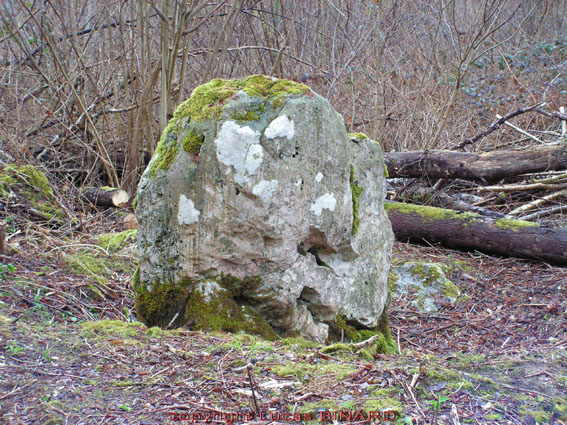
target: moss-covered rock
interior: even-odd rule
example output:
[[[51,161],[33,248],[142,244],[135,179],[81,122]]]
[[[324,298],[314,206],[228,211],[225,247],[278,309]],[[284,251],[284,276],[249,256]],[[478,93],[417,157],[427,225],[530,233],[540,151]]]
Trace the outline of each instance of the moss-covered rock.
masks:
[[[427,262],[407,262],[390,269],[389,284],[391,288],[392,294],[395,298],[401,298],[412,297],[411,304],[421,312],[433,312],[438,310],[437,305],[440,302],[447,301],[453,303],[461,296],[461,292],[458,286],[446,277],[449,268],[442,264]]]
[[[258,120],[259,114],[266,108],[266,103],[275,108],[281,107],[286,97],[307,94],[310,90],[306,85],[287,80],[281,80],[261,75],[254,75],[242,80],[234,79],[230,80],[216,79],[195,89],[188,100],[179,105],[161,137],[151,162],[148,167],[148,175],[153,178],[158,170],[168,170],[179,151],[177,136],[183,134],[181,145],[183,150],[198,156],[205,137],[200,130],[198,123],[209,120],[219,120],[227,102],[241,92],[245,93],[249,96],[260,98],[261,102],[255,104],[249,109],[232,113],[232,118],[239,123]]]
[[[0,170],[0,199],[2,203],[9,206],[12,203],[23,204],[30,212],[30,217],[37,219],[42,219],[54,225],[61,225],[65,223],[66,217],[64,210],[60,207],[45,174],[32,165],[26,165],[20,166],[13,164],[6,164]]]
[[[384,312],[378,325],[372,329],[356,327],[348,324],[342,315],[338,315],[336,319],[336,323],[332,330],[332,336],[338,339],[340,337],[351,343],[343,344],[334,344],[323,349],[333,351],[354,351],[364,358],[371,359],[378,354],[394,354],[398,352],[398,347],[391,335],[387,312]],[[365,341],[373,341],[367,345],[357,346],[356,344]]]
[[[321,342],[325,341],[340,309],[344,308],[349,324],[357,324],[361,329],[376,327],[387,302],[386,276],[393,235],[383,207],[384,189],[382,170],[383,154],[378,144],[365,138],[351,144],[341,118],[325,99],[298,83],[258,75],[239,80],[214,80],[194,90],[190,99],[179,105],[163,134],[154,156],[139,185],[136,209],[140,258],[139,284],[134,285],[138,317],[149,325],[180,326],[189,322],[196,329],[252,332],[274,339],[274,330],[283,336],[300,335]],[[202,286],[206,281],[209,288],[219,285],[214,294],[204,295]]]

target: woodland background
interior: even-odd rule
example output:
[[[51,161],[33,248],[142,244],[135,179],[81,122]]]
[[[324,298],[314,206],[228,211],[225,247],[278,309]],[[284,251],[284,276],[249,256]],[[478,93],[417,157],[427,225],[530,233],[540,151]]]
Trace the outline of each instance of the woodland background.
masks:
[[[177,105],[189,97],[193,88],[213,78],[235,78],[258,73],[305,82],[327,99],[343,115],[348,131],[364,132],[381,143],[385,152],[452,147],[493,123],[495,115],[544,101],[554,111],[567,102],[566,68],[567,64],[567,3],[559,1],[525,0],[292,1],[268,0],[199,1],[151,0],[129,1],[68,0],[48,1],[3,0],[0,10],[0,160],[40,165],[73,211],[77,208],[76,187],[106,185],[126,188],[132,194],[162,131]],[[516,125],[553,137],[559,123],[537,114],[519,116]],[[518,141],[514,131],[499,131],[469,149],[484,151],[509,148]]]

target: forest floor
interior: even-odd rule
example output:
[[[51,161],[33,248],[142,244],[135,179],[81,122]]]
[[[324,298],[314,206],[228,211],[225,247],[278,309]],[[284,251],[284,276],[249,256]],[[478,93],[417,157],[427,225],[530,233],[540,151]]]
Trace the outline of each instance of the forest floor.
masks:
[[[187,329],[167,330],[148,328],[133,319],[133,298],[129,280],[137,262],[132,247],[101,246],[92,235],[63,243],[40,242],[27,245],[24,239],[17,246],[18,252],[2,260],[4,266],[0,271],[0,424],[106,424],[231,423],[268,424],[315,423],[343,412],[342,424],[380,423],[377,416],[386,416],[383,423],[412,424],[567,424],[567,270],[539,263],[398,243],[394,244],[394,263],[413,260],[442,262],[450,267],[449,277],[464,294],[457,303],[442,305],[439,312],[426,314],[413,310],[409,299],[393,301],[390,310],[391,331],[400,346],[398,355],[381,355],[370,361],[344,351],[329,353],[320,345],[296,338],[269,342],[246,334],[204,333]],[[368,412],[394,412],[374,414],[370,422]]]

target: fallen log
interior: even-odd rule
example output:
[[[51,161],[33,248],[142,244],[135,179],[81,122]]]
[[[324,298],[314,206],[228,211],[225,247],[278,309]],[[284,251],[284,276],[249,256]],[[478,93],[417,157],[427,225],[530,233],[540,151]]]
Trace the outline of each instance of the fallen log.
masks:
[[[94,205],[106,207],[119,207],[123,206],[128,202],[130,198],[129,194],[125,190],[112,188],[87,188],[89,189],[84,189],[82,193],[85,198]]]
[[[470,250],[476,250],[490,254],[534,259],[556,264],[567,265],[567,229],[547,227],[536,223],[503,218],[497,219],[485,217],[472,213],[396,202],[386,201],[385,207],[392,225],[396,238],[401,241],[405,241],[438,243],[451,248]]]
[[[477,153],[446,151],[440,150],[385,153],[385,160],[389,177],[419,177],[442,178],[457,178],[465,180],[496,181],[505,177],[551,170],[562,170],[567,168],[567,145],[558,145],[523,151],[499,151],[484,153]]]

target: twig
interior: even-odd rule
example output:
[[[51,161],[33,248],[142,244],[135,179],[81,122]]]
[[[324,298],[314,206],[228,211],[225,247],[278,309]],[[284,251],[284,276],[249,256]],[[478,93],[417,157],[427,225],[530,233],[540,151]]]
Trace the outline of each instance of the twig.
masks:
[[[509,113],[500,118],[496,121],[486,130],[471,138],[467,139],[454,147],[457,149],[461,149],[469,144],[473,144],[495,131],[503,124],[508,120],[514,117],[530,111],[532,111],[545,105],[547,103],[539,103],[530,107],[520,108],[515,111]]]
[[[511,215],[517,215],[525,211],[531,210],[538,206],[543,204],[550,200],[552,200],[567,195],[567,188],[535,200],[527,204],[521,206],[515,209],[508,214]]]
[[[501,192],[528,191],[526,190],[546,189],[551,190],[562,189],[567,188],[567,183],[559,184],[534,183],[532,184],[520,184],[498,185],[480,187],[475,190],[478,192],[490,192],[494,191]]]
[[[252,394],[253,401],[255,408],[255,412],[257,416],[260,414],[260,410],[259,410],[255,394],[254,386],[251,374],[251,366],[250,364],[247,368],[247,373]]]
[[[538,211],[534,213],[526,215],[518,218],[522,220],[528,221],[546,216],[559,212],[563,212],[565,209],[567,212],[567,206],[563,205],[559,205],[554,207],[543,210]]]
[[[371,345],[375,340],[381,336],[382,335],[374,335],[366,340],[356,343],[350,344],[352,347],[356,349],[363,348],[363,347]]]
[[[0,396],[0,400],[7,398],[16,393],[19,392],[29,385],[29,383],[19,387],[16,385],[10,392]]]
[[[503,123],[509,127],[515,130],[521,134],[539,143],[544,144],[545,142],[525,131],[517,126],[514,125],[508,122]],[[502,117],[502,116],[498,114],[496,114],[496,118],[499,119],[503,118]]]
[[[6,230],[7,226],[6,226],[5,222],[1,222],[0,225],[0,256],[2,256],[7,252],[6,245]]]
[[[565,143],[567,134],[567,120],[562,120],[561,125],[561,142],[559,143]],[[559,110],[561,114],[565,114],[565,109],[562,105],[559,109]]]

